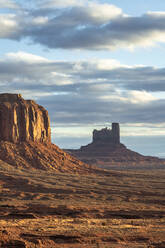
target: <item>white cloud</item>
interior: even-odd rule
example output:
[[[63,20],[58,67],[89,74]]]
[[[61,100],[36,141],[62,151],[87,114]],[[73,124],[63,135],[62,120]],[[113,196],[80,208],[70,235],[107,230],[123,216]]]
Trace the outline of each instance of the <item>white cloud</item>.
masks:
[[[157,99],[157,98],[152,95],[152,94],[145,91],[138,91],[134,90],[132,91],[128,91],[127,93],[128,101],[129,101],[134,104],[145,104],[149,102],[151,102]]]
[[[129,136],[127,137],[134,136],[159,136],[164,135],[165,123],[160,123],[162,124],[156,123],[127,123],[122,125],[121,135],[124,136]]]
[[[32,20],[32,24],[37,25],[44,25],[48,23],[48,17],[38,16],[40,17],[33,18]]]
[[[113,88],[113,92],[111,92],[111,88],[112,86],[108,88],[103,86],[102,89],[103,90],[109,90],[107,94],[104,91],[104,94],[100,94],[99,99],[100,99],[106,102],[119,102],[127,104],[143,105],[154,101],[158,99],[152,95],[152,94],[145,91],[139,91],[131,90],[126,92],[121,90],[118,90],[114,91],[114,86]],[[101,89],[101,84],[100,87]]]
[[[122,16],[122,10],[119,8],[113,5],[107,4],[102,4],[94,2],[89,2],[87,7],[86,7],[90,16],[94,19],[95,19],[97,23],[105,23],[118,17]]]
[[[149,11],[145,14],[148,16],[155,17],[156,18],[160,18],[160,17],[164,18],[165,16],[165,11]]]
[[[16,16],[13,14],[1,14],[0,17],[0,38],[6,38],[11,37],[11,38],[13,37],[14,39],[15,35],[15,34],[19,27],[18,28],[18,23],[16,19]]]
[[[49,60],[43,57],[36,55],[20,51],[21,52],[14,53],[10,53],[6,54],[6,56],[8,60],[8,61],[12,61],[16,63],[21,62],[29,64],[45,63],[51,62]]]
[[[111,70],[115,68],[118,68],[122,66],[119,61],[118,61],[114,59],[99,59],[94,61],[93,59],[91,62],[89,60],[89,64],[99,70]]]
[[[6,0],[0,0],[0,8],[8,8],[15,9],[19,8],[19,4],[18,6],[14,1]]]

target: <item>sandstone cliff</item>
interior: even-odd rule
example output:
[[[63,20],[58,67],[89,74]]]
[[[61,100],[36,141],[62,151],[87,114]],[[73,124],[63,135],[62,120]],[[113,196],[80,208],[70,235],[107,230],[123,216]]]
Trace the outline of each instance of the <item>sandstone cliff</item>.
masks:
[[[50,122],[47,110],[46,110],[41,106],[37,104],[31,100],[24,100],[20,94],[0,94],[0,140],[13,142],[16,143],[23,141],[46,142],[50,142],[51,140],[50,126]]]
[[[18,168],[27,168],[31,170],[34,169],[52,170],[64,172],[79,173],[85,173],[94,172],[95,169],[88,165],[82,162],[68,154],[55,145],[51,143],[51,138],[50,123],[48,114],[47,110],[42,107],[31,100],[24,100],[20,94],[0,94],[0,160],[5,162]]]

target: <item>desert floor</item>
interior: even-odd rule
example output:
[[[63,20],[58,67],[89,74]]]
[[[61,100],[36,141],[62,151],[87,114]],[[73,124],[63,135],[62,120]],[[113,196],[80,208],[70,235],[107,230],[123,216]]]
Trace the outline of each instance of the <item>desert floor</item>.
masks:
[[[165,169],[139,170],[135,170],[121,171],[111,170],[100,175],[93,175],[65,174],[54,172],[20,170],[1,162],[0,169],[0,247],[33,248],[48,248],[55,247],[60,248],[64,247],[73,248],[89,247],[104,248],[165,248]]]

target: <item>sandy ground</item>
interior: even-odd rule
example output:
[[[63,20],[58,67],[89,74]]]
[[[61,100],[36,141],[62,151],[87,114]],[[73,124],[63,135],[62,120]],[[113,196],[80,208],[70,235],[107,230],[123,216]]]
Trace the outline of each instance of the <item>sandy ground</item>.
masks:
[[[117,171],[112,170],[102,175],[83,175],[75,174],[39,171],[39,170],[34,171],[17,169],[2,162],[0,162],[0,247],[15,247],[19,248],[23,247],[30,248],[64,247],[73,248],[85,247],[108,248],[165,248],[165,169]]]

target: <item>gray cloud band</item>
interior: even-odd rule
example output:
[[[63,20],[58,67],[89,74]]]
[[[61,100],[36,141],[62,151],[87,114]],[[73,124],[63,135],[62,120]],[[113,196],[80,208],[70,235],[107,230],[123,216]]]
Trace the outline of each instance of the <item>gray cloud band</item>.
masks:
[[[121,65],[114,61],[107,60],[105,65],[104,61],[62,62],[50,61],[40,57],[24,53],[18,53],[14,54],[10,54],[0,62],[0,92],[21,92],[24,97],[37,99],[37,102],[45,106],[49,111],[51,117],[51,121],[61,125],[66,123],[71,124],[78,124],[82,123],[87,124],[104,123],[108,121],[118,121],[122,123],[164,123],[164,117],[165,101],[154,97],[150,92],[164,91],[165,68],[160,68],[135,66],[129,67],[125,65]]]
[[[0,34],[0,38],[19,39],[28,38],[35,43],[37,43],[52,49],[60,48],[67,49],[77,49],[100,50],[112,50],[120,48],[134,48],[138,46],[150,46],[158,42],[165,42],[165,12],[150,12],[138,17],[131,17],[124,14],[121,10],[114,6],[107,4],[106,6],[103,4],[88,4],[88,8],[82,5],[78,6],[66,6],[63,8],[56,8],[54,3],[53,8],[39,7],[39,9],[23,9],[18,11],[17,14],[8,14],[0,16],[0,23],[1,29]],[[106,8],[108,8],[109,14],[107,14]]]

